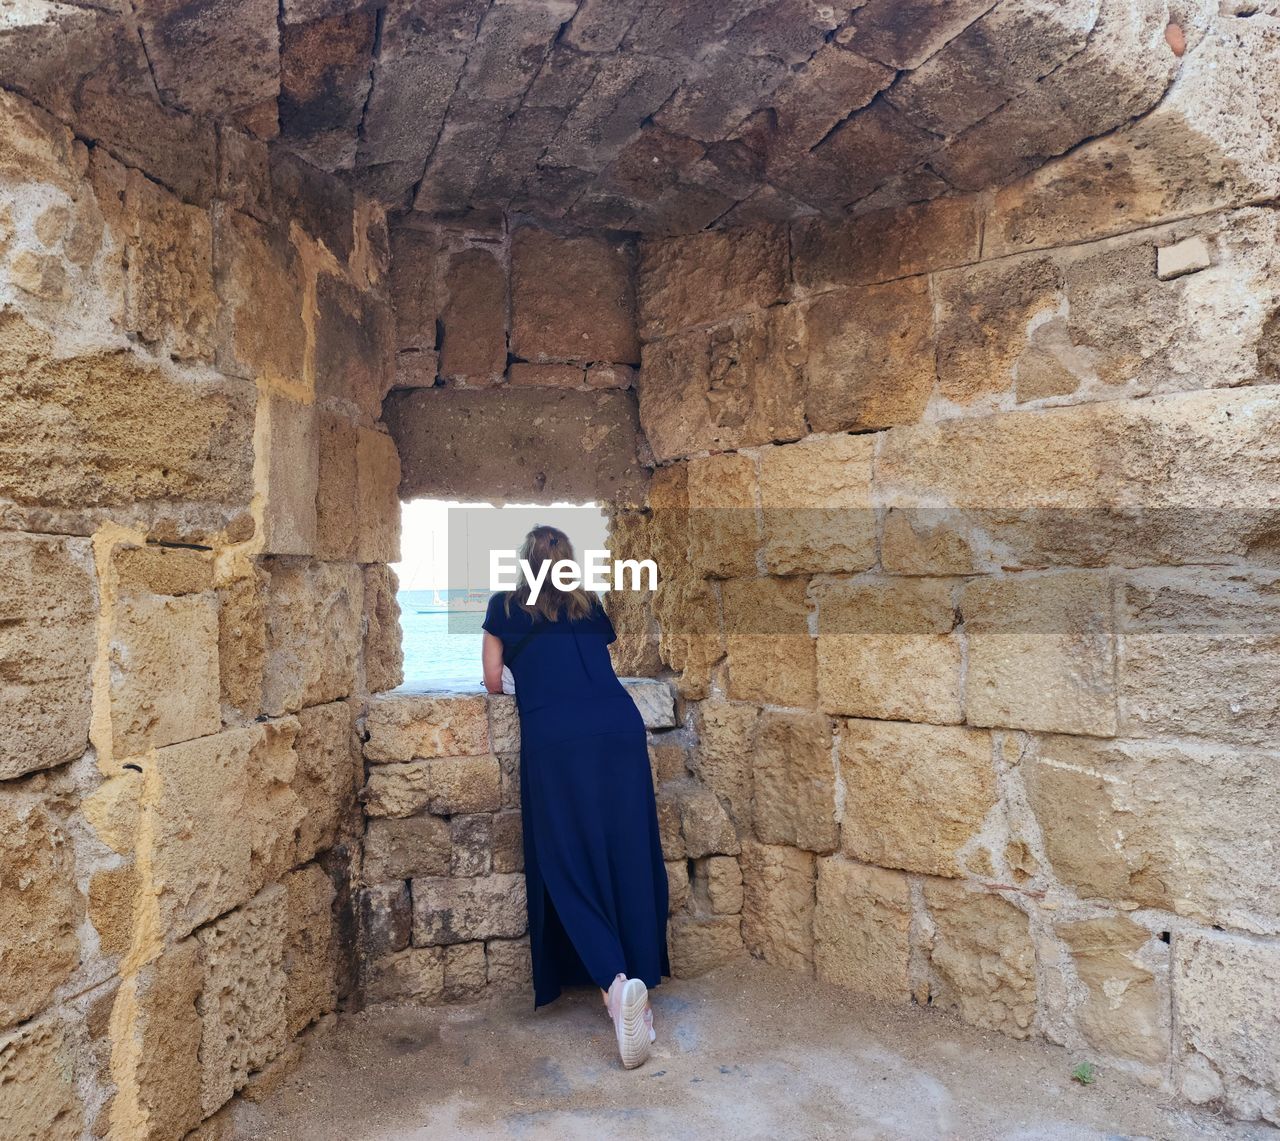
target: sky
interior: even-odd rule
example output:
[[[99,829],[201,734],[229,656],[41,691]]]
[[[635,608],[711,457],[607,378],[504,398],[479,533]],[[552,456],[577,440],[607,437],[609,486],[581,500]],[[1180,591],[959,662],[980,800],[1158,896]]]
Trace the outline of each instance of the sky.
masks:
[[[491,505],[432,500],[418,500],[402,503],[401,561],[393,565],[402,590],[435,590],[472,588],[489,592],[489,550],[494,549],[513,550],[519,547],[527,531],[537,524],[556,525],[568,535],[580,560],[585,550],[607,548],[607,522],[598,504],[537,506],[509,505],[497,509]]]

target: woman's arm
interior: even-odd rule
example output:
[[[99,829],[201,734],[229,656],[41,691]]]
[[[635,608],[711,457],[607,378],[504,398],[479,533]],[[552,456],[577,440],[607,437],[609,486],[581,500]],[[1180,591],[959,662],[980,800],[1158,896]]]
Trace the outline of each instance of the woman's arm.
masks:
[[[503,644],[500,638],[484,630],[482,645],[482,661],[484,686],[489,693],[499,694],[503,692],[502,681],[503,657]]]

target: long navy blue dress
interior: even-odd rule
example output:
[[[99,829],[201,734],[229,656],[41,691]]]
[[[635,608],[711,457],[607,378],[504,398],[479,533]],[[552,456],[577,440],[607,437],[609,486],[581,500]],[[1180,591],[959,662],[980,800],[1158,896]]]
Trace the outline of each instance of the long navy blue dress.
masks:
[[[536,621],[542,629],[521,644],[536,619],[513,600],[507,612],[505,593],[490,598],[483,628],[503,641],[506,654],[521,645],[511,665],[520,720],[522,821],[535,1008],[554,1000],[565,985],[594,983],[606,991],[619,972],[655,987],[669,971],[665,933],[668,908],[668,886],[659,837],[655,798],[642,717],[614,673],[607,647],[617,636],[601,605],[581,620]]]

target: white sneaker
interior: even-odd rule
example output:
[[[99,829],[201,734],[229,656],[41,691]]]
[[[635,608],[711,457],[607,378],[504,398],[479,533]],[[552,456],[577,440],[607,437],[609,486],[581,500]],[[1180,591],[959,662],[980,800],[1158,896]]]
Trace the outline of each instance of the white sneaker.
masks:
[[[641,979],[631,979],[619,974],[615,979],[609,990],[609,1012],[614,1023],[620,1058],[625,1069],[633,1069],[643,1064],[649,1056],[652,1031],[644,1016],[648,1000],[647,988]]]

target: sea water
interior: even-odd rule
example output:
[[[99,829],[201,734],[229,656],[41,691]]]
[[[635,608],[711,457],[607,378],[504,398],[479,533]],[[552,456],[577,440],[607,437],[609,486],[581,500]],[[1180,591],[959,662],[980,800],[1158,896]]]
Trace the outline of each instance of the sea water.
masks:
[[[483,611],[444,611],[432,591],[400,591],[397,596],[400,605],[404,656],[404,686],[410,688],[477,690],[482,687],[481,651]]]

